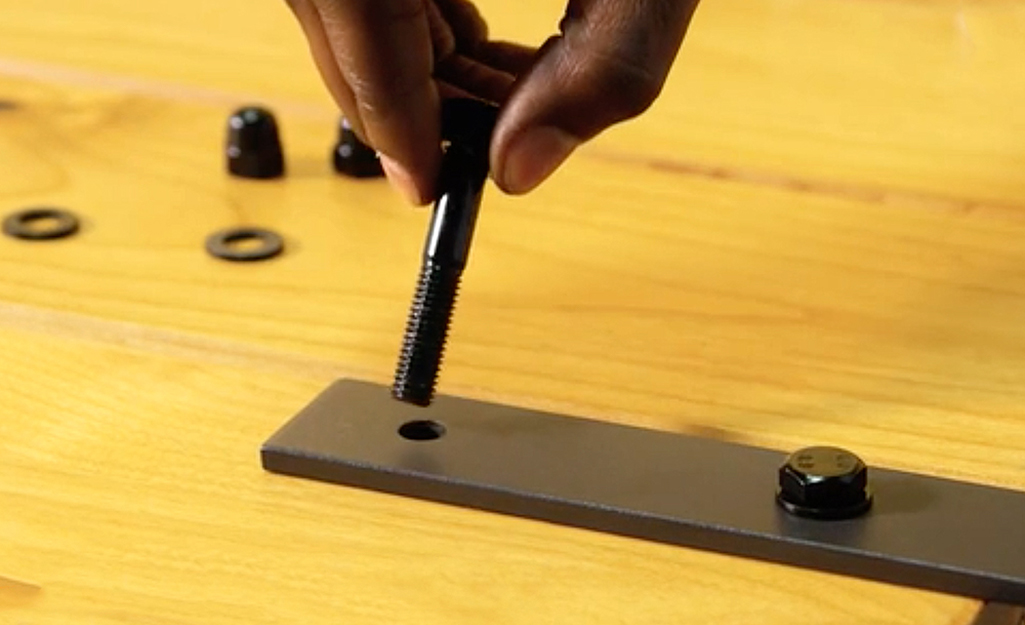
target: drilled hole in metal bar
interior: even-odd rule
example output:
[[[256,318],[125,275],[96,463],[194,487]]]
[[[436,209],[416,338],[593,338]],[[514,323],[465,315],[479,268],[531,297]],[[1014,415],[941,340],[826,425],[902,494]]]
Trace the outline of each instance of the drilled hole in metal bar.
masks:
[[[446,434],[446,428],[442,424],[436,421],[426,420],[414,420],[403,424],[398,430],[399,435],[409,440],[418,441],[426,441],[437,440]]]

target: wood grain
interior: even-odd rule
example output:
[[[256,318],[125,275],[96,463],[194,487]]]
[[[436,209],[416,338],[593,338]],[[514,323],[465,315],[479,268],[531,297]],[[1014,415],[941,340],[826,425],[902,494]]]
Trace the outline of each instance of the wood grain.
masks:
[[[945,623],[970,616],[972,605],[960,599],[739,560],[264,474],[256,456],[257,444],[333,377],[265,370],[259,359],[219,365],[203,354],[154,354],[156,341],[146,351],[43,332],[0,331],[8,365],[0,443],[4,477],[0,489],[0,561],[43,589],[18,606],[0,605],[9,622],[35,624],[145,622],[179,625],[190,623],[280,623],[301,619],[312,623],[537,622],[576,621],[594,623],[693,621],[788,623],[799,617],[822,622]]]
[[[83,623],[472,622],[965,623],[977,608],[974,602],[263,475],[256,456],[261,441],[333,379],[345,375],[386,382],[394,364],[427,220],[378,181],[354,182],[330,175],[327,158],[337,119],[283,2],[155,3],[108,1],[0,2],[0,212],[37,204],[63,204],[85,218],[80,236],[46,244],[0,239],[0,573],[0,623]],[[1025,154],[1023,4],[1010,0],[707,0],[663,95],[651,112],[587,145],[549,184],[530,196],[510,199],[490,188],[455,318],[442,391],[787,449],[817,441],[851,447],[875,464],[1025,489]],[[265,184],[228,179],[221,158],[224,119],[233,106],[252,101],[268,102],[280,115],[289,167],[287,180]],[[206,257],[202,239],[215,229],[245,222],[275,228],[287,237],[287,254],[269,263],[239,266]],[[495,35],[539,43],[558,20],[562,2],[526,0],[515,5],[480,2]]]

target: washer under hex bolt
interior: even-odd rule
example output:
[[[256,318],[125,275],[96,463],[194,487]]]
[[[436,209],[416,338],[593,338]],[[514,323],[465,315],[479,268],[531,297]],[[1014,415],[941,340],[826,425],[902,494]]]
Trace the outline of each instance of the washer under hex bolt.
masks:
[[[802,449],[792,454],[779,470],[779,486],[777,492],[777,501],[787,511],[798,516],[820,519],[848,519],[862,515],[871,507],[872,497],[868,482],[868,468],[862,460],[852,453],[841,448],[820,446]]]
[[[432,401],[461,275],[466,265],[479,206],[490,167],[488,153],[492,133],[497,117],[497,107],[471,99],[446,100],[442,110],[442,136],[449,143],[443,157],[439,182],[439,199],[435,202],[433,215],[424,250],[421,270],[409,317],[392,389],[393,398],[418,406],[428,406]]]

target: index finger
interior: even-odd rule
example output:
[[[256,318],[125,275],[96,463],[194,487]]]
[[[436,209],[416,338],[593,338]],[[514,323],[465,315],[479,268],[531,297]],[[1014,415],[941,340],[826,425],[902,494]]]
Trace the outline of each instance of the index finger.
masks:
[[[440,97],[433,77],[434,59],[428,4],[422,0],[313,0],[321,16],[327,39],[347,87],[351,90],[356,111],[346,111],[347,115],[357,117],[369,143],[379,152],[390,178],[418,203],[423,204],[433,198],[435,181],[440,162]]]

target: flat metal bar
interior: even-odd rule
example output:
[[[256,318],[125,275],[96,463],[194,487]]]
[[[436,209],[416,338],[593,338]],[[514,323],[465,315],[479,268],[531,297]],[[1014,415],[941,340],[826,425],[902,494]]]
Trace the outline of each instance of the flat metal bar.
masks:
[[[268,471],[677,545],[1010,604],[1025,604],[1025,493],[890,470],[870,468],[875,505],[865,516],[850,520],[824,521],[793,517],[774,502],[777,471],[787,454],[778,451],[440,395],[429,408],[415,408],[391,399],[388,387],[344,379],[332,385],[266,442],[260,455]],[[434,441],[408,440],[397,431],[410,420],[433,420],[444,425],[446,434]]]

